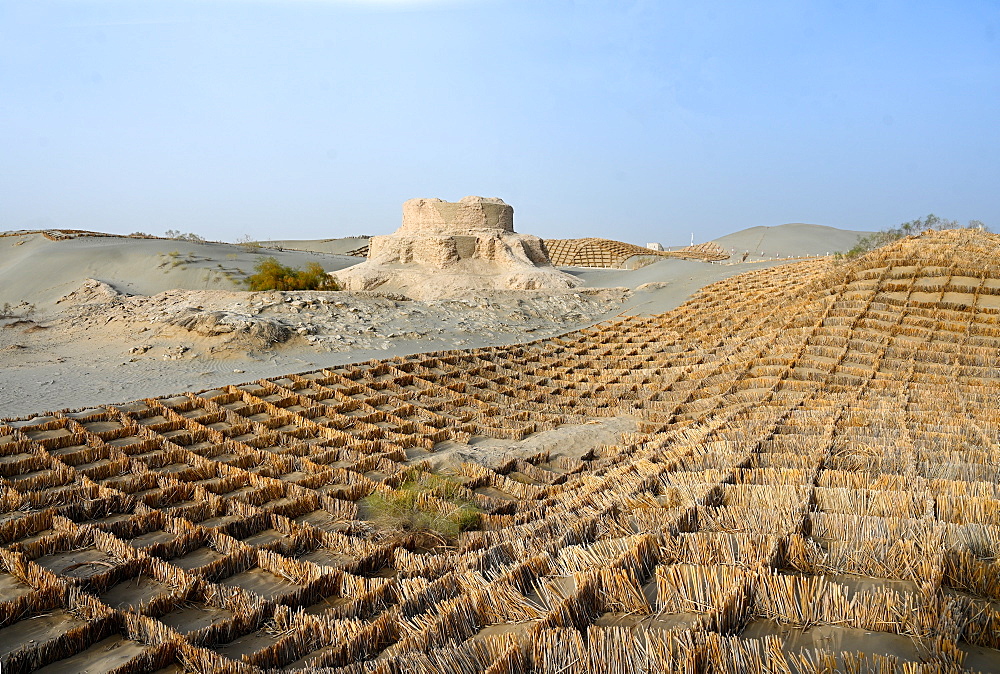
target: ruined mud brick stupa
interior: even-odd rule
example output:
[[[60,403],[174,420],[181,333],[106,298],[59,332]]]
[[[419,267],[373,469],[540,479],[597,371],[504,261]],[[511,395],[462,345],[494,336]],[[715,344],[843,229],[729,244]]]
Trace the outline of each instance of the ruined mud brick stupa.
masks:
[[[513,208],[498,198],[468,196],[457,202],[448,202],[438,199],[410,199],[403,204],[402,225],[393,235],[372,237],[367,261],[339,272],[335,275],[347,290],[384,290],[397,292],[419,299],[454,296],[471,291],[494,290],[551,290],[572,288],[579,284],[577,278],[553,268],[543,241],[536,236],[514,233]]]

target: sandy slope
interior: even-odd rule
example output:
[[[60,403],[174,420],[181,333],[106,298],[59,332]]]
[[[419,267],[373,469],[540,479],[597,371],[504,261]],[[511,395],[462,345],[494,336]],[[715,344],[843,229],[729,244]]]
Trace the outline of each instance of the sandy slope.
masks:
[[[227,243],[201,243],[171,239],[133,239],[125,237],[81,237],[54,242],[39,234],[0,237],[0,304],[25,301],[43,306],[78,288],[88,277],[104,281],[121,292],[149,295],[176,288],[226,290],[242,290],[240,280],[253,270],[254,263],[262,256],[273,256],[283,264],[301,268],[310,262],[318,262],[326,271],[334,271],[358,263],[358,258],[301,251],[283,251],[267,248],[254,249]]]
[[[801,223],[791,223],[777,226],[759,226],[746,229],[715,239],[715,242],[728,251],[732,251],[738,260],[746,251],[750,253],[747,259],[812,255],[824,255],[850,249],[860,237],[871,232],[839,229],[827,226]]]
[[[246,273],[252,273],[254,264],[260,256],[273,256],[286,265],[302,267],[311,262],[318,262],[326,271],[334,271],[358,263],[358,258],[301,251],[281,251],[267,248],[253,249],[227,243],[203,243],[166,239],[145,239],[121,237],[81,237],[53,242],[39,234],[0,237],[0,304],[27,302],[46,306],[79,287],[86,278],[98,279],[125,293],[149,295],[176,288],[235,290],[243,289],[239,282]]]
[[[314,260],[330,272],[357,263],[360,259],[327,253],[266,249],[254,252],[235,245],[91,236],[54,242],[35,234],[0,238],[0,305],[11,304],[11,316],[0,321],[0,417],[156,396],[167,392],[236,384],[274,375],[404,354],[528,341],[582,327],[619,314],[655,314],[675,308],[704,285],[756,268],[762,264],[713,264],[667,259],[634,271],[567,268],[585,282],[585,289],[551,296],[534,293],[481,295],[454,301],[412,302],[376,295],[296,293],[247,293],[237,283],[261,254],[272,254],[284,263],[299,266]],[[790,225],[774,229],[790,243],[809,237]],[[321,242],[338,251],[358,241],[333,241]],[[283,241],[289,247],[318,242]]]

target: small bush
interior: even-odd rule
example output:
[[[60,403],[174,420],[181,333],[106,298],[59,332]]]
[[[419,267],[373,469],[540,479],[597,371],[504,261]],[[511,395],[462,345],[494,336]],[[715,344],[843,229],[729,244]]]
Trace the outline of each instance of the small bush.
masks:
[[[274,257],[258,258],[254,268],[256,273],[247,277],[244,282],[251,291],[278,290],[340,290],[339,286],[333,278],[328,275],[318,263],[313,262],[308,264],[305,270],[298,269],[283,265]]]
[[[855,246],[846,252],[839,252],[835,254],[838,259],[852,259],[911,235],[917,235],[928,230],[942,230],[964,228],[955,220],[949,220],[941,218],[933,214],[930,214],[924,218],[903,223],[896,227],[887,228],[860,238]],[[987,227],[979,220],[971,220],[965,228],[989,231]]]
[[[419,534],[427,533],[451,543],[461,532],[478,527],[483,513],[476,505],[462,498],[456,493],[458,485],[444,477],[424,473],[407,480],[397,489],[389,494],[374,493],[358,502],[366,511],[370,520],[384,530],[393,530]],[[435,513],[419,509],[417,503],[419,494],[432,494],[452,504],[453,508],[446,512]]]
[[[173,229],[165,231],[165,237],[172,239],[196,242],[205,242],[206,240],[199,235],[192,233],[183,233],[178,230],[171,230]]]
[[[236,239],[235,243],[241,246],[245,251],[250,252],[258,251],[262,248],[262,244],[258,241],[252,239],[250,235],[246,234]]]

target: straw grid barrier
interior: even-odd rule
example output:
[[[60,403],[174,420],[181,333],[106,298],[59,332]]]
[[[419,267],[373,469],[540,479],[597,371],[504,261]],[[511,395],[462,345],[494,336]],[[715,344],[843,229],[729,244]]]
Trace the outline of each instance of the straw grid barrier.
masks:
[[[574,333],[521,345],[413,355],[114,405],[0,420],[0,661],[5,672],[28,672],[54,664],[118,672],[189,671],[226,674],[306,670],[345,674],[377,673],[880,672],[1000,671],[1000,236],[955,230],[912,237],[849,263],[818,259],[751,272],[708,286],[675,311],[653,317],[622,317]],[[615,443],[524,448],[517,442],[530,434],[624,416],[636,424]],[[121,660],[101,660],[111,643]],[[505,451],[477,454],[477,444]]]

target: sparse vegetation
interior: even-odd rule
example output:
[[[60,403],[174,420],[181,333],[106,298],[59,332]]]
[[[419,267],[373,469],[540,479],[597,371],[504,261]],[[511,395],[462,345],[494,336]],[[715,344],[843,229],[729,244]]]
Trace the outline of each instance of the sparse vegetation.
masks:
[[[206,240],[202,237],[194,233],[183,233],[178,230],[171,229],[165,232],[165,237],[172,239],[196,242],[205,242]]]
[[[463,531],[477,528],[483,512],[474,504],[460,495],[461,485],[443,476],[432,474],[415,472],[396,489],[390,492],[377,492],[366,497],[359,502],[366,512],[369,519],[383,530],[430,534],[451,543]],[[436,497],[438,504],[447,504],[444,508],[421,507],[422,497]]]
[[[248,233],[234,240],[236,244],[241,246],[246,252],[255,252],[261,250],[262,246],[260,242],[252,239]]]
[[[937,230],[958,229],[963,227],[958,221],[941,218],[933,214],[929,214],[924,218],[920,218],[878,231],[860,238],[855,246],[845,252],[836,253],[837,259],[853,259],[881,247],[908,236],[917,235],[926,231]],[[989,231],[985,224],[977,220],[971,220],[964,228]]]
[[[304,270],[283,265],[275,257],[260,257],[254,267],[256,273],[247,277],[245,283],[249,289],[254,291],[275,290],[339,290],[340,288],[336,281],[325,272],[320,264],[313,262],[308,264]]]

